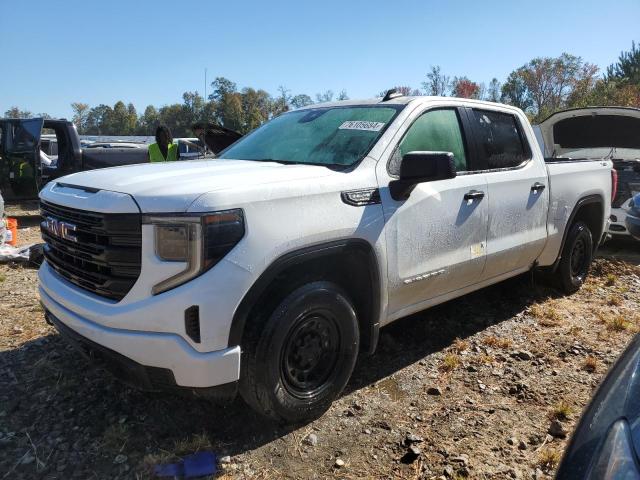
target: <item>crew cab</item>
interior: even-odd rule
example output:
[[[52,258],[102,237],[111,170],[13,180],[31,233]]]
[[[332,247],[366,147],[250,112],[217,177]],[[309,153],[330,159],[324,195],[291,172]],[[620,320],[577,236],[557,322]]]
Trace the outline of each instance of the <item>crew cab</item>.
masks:
[[[515,107],[473,100],[433,97],[404,97],[390,90],[384,98],[313,105],[278,116],[221,152],[216,159],[122,167],[74,174],[52,181],[40,192],[46,260],[39,271],[39,290],[47,318],[66,338],[134,384],[148,389],[179,387],[228,398],[239,392],[255,410],[283,422],[303,421],[323,413],[347,384],[359,353],[374,353],[381,328],[400,318],[536,268],[546,269],[567,294],[576,291],[586,279],[594,252],[606,232],[612,193],[611,161],[545,161],[526,116]]]

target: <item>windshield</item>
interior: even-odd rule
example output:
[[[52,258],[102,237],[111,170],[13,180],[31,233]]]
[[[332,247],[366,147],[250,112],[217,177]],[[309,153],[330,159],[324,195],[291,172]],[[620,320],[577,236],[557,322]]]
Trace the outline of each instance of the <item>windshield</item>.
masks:
[[[314,108],[286,113],[272,120],[237,142],[220,154],[217,158],[228,159],[266,161],[276,161],[286,163],[298,163],[349,166],[361,160],[370,150],[404,105],[391,106],[363,106]]]

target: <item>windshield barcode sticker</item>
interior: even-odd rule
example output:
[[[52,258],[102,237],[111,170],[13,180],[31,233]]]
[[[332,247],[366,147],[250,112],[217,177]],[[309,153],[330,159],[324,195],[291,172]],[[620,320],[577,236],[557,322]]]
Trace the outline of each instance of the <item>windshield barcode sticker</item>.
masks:
[[[357,130],[372,131],[376,132],[381,130],[385,124],[380,122],[362,121],[347,121],[338,127],[340,129]]]

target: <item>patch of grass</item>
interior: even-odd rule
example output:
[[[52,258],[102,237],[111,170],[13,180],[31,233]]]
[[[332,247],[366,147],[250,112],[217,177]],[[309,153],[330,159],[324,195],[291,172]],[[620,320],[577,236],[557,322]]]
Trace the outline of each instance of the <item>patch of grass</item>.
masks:
[[[0,273],[0,283],[4,282],[6,280],[6,276],[5,275]]]
[[[542,326],[549,327],[558,326],[562,320],[562,316],[551,303],[546,304],[535,304],[530,307],[529,311],[530,315],[537,319],[539,324]]]
[[[487,365],[494,362],[496,360],[492,356],[485,353],[481,354],[483,355],[478,355],[478,363],[483,363]]]
[[[511,347],[512,343],[511,339],[505,338],[501,338],[494,335],[490,335],[482,339],[482,343],[487,346],[497,348],[507,349]]]
[[[573,412],[573,407],[564,401],[560,401],[554,406],[550,415],[550,419],[565,420],[570,418]]]
[[[607,286],[611,286],[615,285],[617,281],[617,277],[615,274],[609,273],[605,276],[605,285]]]
[[[583,370],[588,371],[586,372],[592,373],[596,371],[598,366],[598,359],[595,357],[590,355],[585,358],[585,359],[582,366]]]
[[[557,450],[548,447],[541,450],[538,455],[537,464],[543,471],[550,471],[559,463],[561,455]]]
[[[197,452],[203,450],[212,448],[211,443],[206,434],[202,433],[193,435],[193,436],[181,439],[175,442],[173,448],[170,450],[162,450],[158,453],[148,454],[143,458],[143,464],[150,473],[154,466],[161,463],[166,463],[178,460],[179,457]]]
[[[206,434],[202,433],[200,434],[196,434],[190,437],[182,439],[176,442],[174,448],[174,453],[177,455],[183,455],[197,452],[211,447],[211,444]]]
[[[621,332],[629,329],[632,327],[632,323],[627,320],[623,315],[613,315],[605,320],[605,325],[609,331]]]
[[[448,353],[444,356],[441,366],[440,364],[440,369],[447,372],[452,371],[459,367],[460,363],[461,363],[459,355],[454,353]]]
[[[572,336],[576,336],[577,335],[583,331],[583,328],[575,325],[573,327],[572,325],[568,331],[568,334]]]
[[[459,339],[461,338],[456,338],[452,344],[452,348],[455,352],[460,353],[465,351],[468,350],[469,346],[469,342],[465,340]]]
[[[622,300],[620,297],[613,295],[612,295],[608,297],[606,301],[607,305],[612,306],[619,306],[622,304]]]

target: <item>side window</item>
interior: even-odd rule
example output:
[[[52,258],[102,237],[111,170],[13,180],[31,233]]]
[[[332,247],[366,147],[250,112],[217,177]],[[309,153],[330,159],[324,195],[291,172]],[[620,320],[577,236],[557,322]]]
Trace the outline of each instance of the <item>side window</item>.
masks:
[[[456,110],[452,109],[439,109],[428,111],[420,116],[410,127],[393,154],[389,167],[389,172],[393,175],[398,175],[400,160],[405,154],[414,151],[437,151],[452,152],[454,155],[456,171],[468,171],[467,158],[460,123]]]
[[[473,109],[473,117],[478,138],[480,154],[485,160],[488,169],[494,169],[516,167],[528,158],[516,119],[513,115],[499,112]]]

